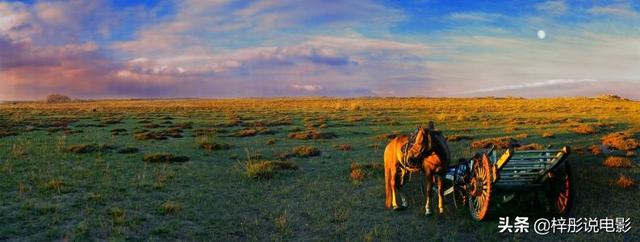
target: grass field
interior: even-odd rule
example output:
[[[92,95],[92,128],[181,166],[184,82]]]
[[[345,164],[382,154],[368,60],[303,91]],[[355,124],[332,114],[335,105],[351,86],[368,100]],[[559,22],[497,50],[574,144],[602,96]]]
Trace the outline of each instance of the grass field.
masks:
[[[301,98],[295,99],[177,100],[90,101],[61,104],[27,103],[5,103],[0,106],[0,240],[200,240],[235,241],[272,240],[377,241],[437,240],[454,241],[491,240],[574,240],[629,241],[640,240],[640,195],[637,183],[640,178],[636,144],[640,130],[640,103],[612,98],[518,99],[422,99],[418,98],[360,99]],[[420,176],[411,176],[406,192],[410,201],[409,209],[399,212],[384,210],[383,173],[381,169],[384,146],[395,133],[406,133],[430,120],[448,137],[458,136],[461,140],[449,142],[454,160],[471,157],[475,152],[471,144],[482,139],[509,136],[524,145],[570,145],[575,152],[571,156],[576,195],[571,217],[630,217],[633,229],[625,234],[587,234],[538,236],[534,234],[498,234],[496,216],[544,216],[545,207],[531,202],[537,199],[532,195],[490,208],[493,215],[488,221],[473,222],[466,209],[455,209],[450,198],[446,200],[445,214],[425,217],[419,188]],[[620,131],[626,131],[625,148],[601,150],[602,137]],[[603,162],[607,156],[623,157],[619,168],[605,167]]]

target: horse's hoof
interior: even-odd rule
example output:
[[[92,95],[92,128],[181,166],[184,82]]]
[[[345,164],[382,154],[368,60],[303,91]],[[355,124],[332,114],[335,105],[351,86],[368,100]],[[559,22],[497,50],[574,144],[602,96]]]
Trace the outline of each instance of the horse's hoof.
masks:
[[[427,216],[431,215],[432,213],[430,209],[426,209],[425,214]]]
[[[408,207],[404,206],[395,206],[394,205],[393,210],[397,211],[401,211],[406,209]]]
[[[440,215],[444,214],[444,209],[439,209],[439,213]]]

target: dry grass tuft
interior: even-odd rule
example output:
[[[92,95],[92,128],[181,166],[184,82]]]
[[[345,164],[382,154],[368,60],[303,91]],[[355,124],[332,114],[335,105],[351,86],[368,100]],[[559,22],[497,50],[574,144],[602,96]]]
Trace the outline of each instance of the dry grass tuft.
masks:
[[[275,131],[264,127],[259,127],[255,128],[247,128],[239,130],[234,134],[231,136],[240,137],[249,137],[257,135],[264,135],[275,134]]]
[[[529,137],[530,136],[526,133],[522,133],[517,135],[514,137],[517,139],[525,139]]]
[[[277,139],[273,138],[272,138],[266,141],[267,146],[268,145],[272,145],[276,143],[277,141]]]
[[[543,150],[545,147],[543,145],[536,143],[530,143],[532,144],[523,145],[516,148],[516,150]]]
[[[350,175],[351,179],[355,181],[361,181],[365,178],[365,174],[363,170],[358,168],[359,169],[352,169]]]
[[[603,166],[613,168],[630,168],[634,165],[631,159],[624,157],[612,156],[610,156],[603,160]]]
[[[100,121],[102,125],[108,125],[117,124],[122,122],[122,118],[116,117],[108,117],[110,118],[105,118]]]
[[[375,139],[376,140],[380,141],[385,140],[393,139],[401,135],[401,133],[397,131],[393,131],[395,132],[385,134],[381,134],[376,136]]]
[[[0,138],[11,136],[16,136],[19,134],[13,131],[1,130],[0,130]]]
[[[473,138],[473,137],[466,135],[451,135],[446,137],[446,140],[450,142],[455,142],[465,140],[472,140]]]
[[[112,145],[102,144],[98,145],[98,144],[91,143],[89,144],[83,144],[73,145],[66,148],[64,151],[78,154],[82,154],[96,152],[109,152],[115,149],[116,149],[116,147]]]
[[[367,177],[371,176],[375,174],[381,174],[384,170],[384,164],[380,163],[352,163],[350,166],[350,178],[354,181],[360,181]]]
[[[321,152],[318,148],[311,146],[297,146],[288,151],[278,154],[277,157],[282,160],[287,159],[293,157],[305,158],[314,156],[318,156],[322,153]]]
[[[635,184],[635,180],[627,176],[621,174],[617,180],[616,180],[615,184],[620,187],[624,189],[628,189],[632,188]]]
[[[544,138],[555,138],[555,135],[553,133],[549,132],[545,132],[540,135]]]
[[[61,180],[57,179],[51,179],[43,184],[43,187],[48,190],[55,190],[60,191],[62,188],[64,184],[65,183]]]
[[[333,146],[337,149],[341,151],[348,151],[352,150],[352,146],[349,144],[336,144],[338,145]]]
[[[640,143],[635,137],[633,133],[629,132],[616,132],[607,135],[601,138],[602,144],[606,146],[611,149],[626,151],[633,150],[640,148]]]
[[[485,149],[490,148],[493,146],[498,149],[507,149],[511,147],[514,147],[519,146],[516,140],[510,137],[496,137],[494,138],[490,138],[476,141],[472,143],[471,144],[471,148],[476,149]]]
[[[109,210],[109,214],[111,215],[112,221],[114,225],[123,225],[126,221],[125,217],[125,213],[124,209],[116,207],[114,207]]]
[[[569,130],[577,134],[587,135],[590,134],[596,134],[598,131],[596,127],[592,125],[582,124],[581,124]]]
[[[167,153],[153,153],[151,154],[145,154],[143,160],[144,162],[153,163],[178,163],[185,162],[189,161],[190,158],[186,156],[174,156],[173,154]]]
[[[233,146],[229,144],[224,143],[206,142],[203,142],[199,143],[200,148],[201,148],[208,151],[223,150],[227,150],[232,148]]]
[[[122,154],[131,154],[138,153],[139,151],[139,149],[135,147],[125,147],[118,150],[117,153]]]
[[[163,214],[167,215],[171,214],[175,214],[179,209],[179,204],[173,201],[165,201],[161,206],[161,210]]]
[[[603,152],[600,146],[596,145],[592,145],[590,148],[591,153],[595,156],[601,155]]]
[[[262,160],[258,161],[250,159],[245,163],[244,169],[246,176],[250,178],[261,180],[271,179],[277,170],[295,170],[299,168],[294,162],[288,161],[272,161]]]
[[[304,140],[315,139],[330,139],[335,138],[338,136],[336,134],[329,132],[320,132],[316,130],[310,130],[301,132],[294,133],[290,133],[287,138],[294,139]]]

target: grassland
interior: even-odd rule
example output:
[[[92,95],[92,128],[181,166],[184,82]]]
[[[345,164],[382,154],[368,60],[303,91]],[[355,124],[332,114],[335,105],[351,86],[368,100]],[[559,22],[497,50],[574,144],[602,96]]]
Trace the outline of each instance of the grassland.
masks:
[[[637,150],[633,142],[640,131],[640,103],[611,98],[519,99],[427,99],[421,98],[347,99],[303,98],[299,99],[175,100],[92,101],[57,104],[29,103],[5,103],[0,106],[0,240],[215,240],[220,241],[285,240],[384,240],[400,241],[415,240],[575,240],[626,241],[640,240],[640,195],[637,182],[640,178]],[[444,216],[423,217],[423,199],[419,189],[420,176],[412,176],[406,189],[410,202],[409,210],[399,212],[384,210],[383,174],[380,168],[384,146],[396,133],[405,133],[431,120],[449,137],[454,159],[470,157],[481,145],[480,140],[507,136],[521,144],[533,147],[571,145],[575,151],[571,156],[576,194],[571,217],[631,217],[633,229],[626,234],[587,234],[538,236],[534,234],[498,234],[496,216],[544,216],[544,206],[534,203],[535,197],[524,197],[502,205],[492,205],[493,218],[485,222],[472,222],[465,209],[456,209],[448,197]],[[625,151],[600,148],[603,135],[626,131]],[[609,156],[626,157],[619,167],[602,163]]]

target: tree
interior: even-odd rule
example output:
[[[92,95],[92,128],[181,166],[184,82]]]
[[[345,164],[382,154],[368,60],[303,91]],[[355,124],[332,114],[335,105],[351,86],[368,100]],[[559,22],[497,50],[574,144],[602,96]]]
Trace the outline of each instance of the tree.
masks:
[[[66,96],[58,94],[52,94],[47,96],[46,101],[48,103],[64,103],[72,101],[70,100],[72,99],[67,96]]]

